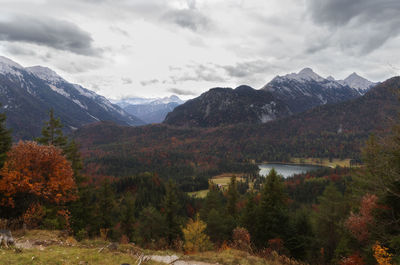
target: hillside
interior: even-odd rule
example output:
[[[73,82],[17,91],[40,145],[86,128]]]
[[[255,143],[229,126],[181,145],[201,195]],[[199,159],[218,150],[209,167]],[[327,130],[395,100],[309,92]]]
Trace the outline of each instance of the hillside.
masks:
[[[222,125],[242,123],[264,123],[282,117],[290,115],[291,113],[288,107],[282,102],[274,97],[271,92],[256,90],[248,86],[240,86],[234,89],[228,88],[214,88],[194,99],[187,101],[186,103],[175,108],[173,112],[169,113],[165,119],[164,123],[177,126],[210,127],[214,127]]]
[[[218,163],[225,160],[241,162],[253,159],[260,161],[286,161],[293,157],[322,157],[359,158],[360,148],[371,133],[382,134],[387,133],[396,117],[399,106],[396,94],[400,89],[400,77],[395,77],[373,88],[363,96],[349,101],[336,104],[329,104],[292,116],[263,124],[241,124],[211,128],[198,128],[180,127],[165,125],[153,125],[134,128],[119,126],[109,123],[99,123],[84,127],[76,132],[75,136],[82,146],[82,150],[87,158],[87,163],[93,166],[101,166],[99,171],[103,174],[123,175],[141,172],[149,170],[158,172],[166,178],[168,174],[185,175],[193,175],[196,170],[217,168]]]
[[[15,139],[30,139],[39,135],[43,125],[43,121],[47,120],[49,110],[53,109],[56,116],[60,118],[65,127],[65,131],[69,132],[86,124],[99,121],[112,121],[124,125],[140,125],[144,123],[139,119],[127,113],[118,106],[113,104],[103,97],[79,85],[70,83],[48,68],[39,66],[29,67],[25,68],[5,57],[0,57],[0,96],[1,110],[7,114],[7,127],[13,129],[13,135]]]

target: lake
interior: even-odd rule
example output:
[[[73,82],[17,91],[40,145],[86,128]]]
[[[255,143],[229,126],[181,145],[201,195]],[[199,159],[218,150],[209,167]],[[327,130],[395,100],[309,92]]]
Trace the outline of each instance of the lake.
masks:
[[[277,173],[281,175],[285,178],[298,174],[304,173],[318,169],[323,168],[322,166],[310,165],[304,165],[284,164],[279,164],[270,163],[266,164],[261,164],[259,165],[260,171],[259,175],[266,176],[273,167],[277,172]]]

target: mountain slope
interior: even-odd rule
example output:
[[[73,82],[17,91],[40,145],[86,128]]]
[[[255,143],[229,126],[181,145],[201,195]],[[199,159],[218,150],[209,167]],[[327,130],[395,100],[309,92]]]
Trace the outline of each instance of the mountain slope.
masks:
[[[286,105],[276,98],[269,92],[260,90],[256,90],[248,86],[240,86],[235,89],[227,88],[214,88],[194,99],[190,100],[174,109],[174,111],[168,114],[164,123],[178,126],[213,127],[223,125],[241,123],[263,123],[291,114]]]
[[[17,139],[29,139],[40,134],[40,131],[44,121],[48,119],[48,112],[52,107],[56,116],[60,118],[65,127],[65,131],[70,131],[89,123],[103,120],[112,121],[124,125],[139,125],[144,124],[139,119],[127,113],[117,106],[112,104],[105,98],[76,84],[71,84],[59,76],[53,71],[47,68],[39,66],[25,68],[5,57],[0,57],[0,102],[4,111],[7,116],[7,126],[13,130],[13,136]]]
[[[178,97],[174,95],[169,97],[159,98],[128,98],[120,100],[114,102],[125,110],[126,112],[139,118],[148,124],[155,123],[160,123],[164,120],[168,113],[174,110],[174,108],[184,103],[185,102]]]
[[[346,85],[343,85],[337,82],[331,77],[328,79],[323,78],[317,74],[313,72],[313,70],[309,68],[305,68],[298,73],[294,73],[283,76],[277,76],[261,89],[271,92],[276,97],[286,103],[289,107],[292,113],[299,113],[320,105],[336,103],[354,98],[359,97],[360,93],[355,89]]]
[[[343,85],[346,85],[357,90],[360,94],[364,94],[371,88],[376,85],[378,84],[373,82],[372,82],[360,76],[356,73],[355,72],[353,73],[343,80],[336,81]]]

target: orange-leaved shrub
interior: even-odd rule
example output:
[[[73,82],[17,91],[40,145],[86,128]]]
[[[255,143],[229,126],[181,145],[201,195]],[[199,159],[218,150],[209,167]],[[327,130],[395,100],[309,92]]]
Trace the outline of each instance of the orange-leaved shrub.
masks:
[[[53,146],[43,146],[31,141],[21,142],[13,146],[11,150],[7,153],[7,159],[3,167],[0,172],[0,194],[2,194],[0,205],[15,208],[14,198],[18,195],[25,194],[34,203],[39,203],[44,202],[49,203],[60,204],[76,199],[76,185],[73,178],[73,171],[70,164],[59,149]]]

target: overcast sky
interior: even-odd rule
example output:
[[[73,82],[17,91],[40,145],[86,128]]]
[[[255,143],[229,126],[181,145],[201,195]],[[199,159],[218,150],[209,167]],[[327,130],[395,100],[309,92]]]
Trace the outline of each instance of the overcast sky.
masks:
[[[297,71],[309,66],[322,76],[332,75],[339,80],[354,72],[374,81],[382,81],[392,76],[400,74],[400,0],[163,0],[0,0],[0,55],[8,57],[25,66],[40,65],[50,67],[68,80],[82,85],[110,98],[117,98],[130,96],[157,97],[175,94],[183,98],[191,98],[215,86],[234,87],[244,83],[259,89],[275,76]]]

